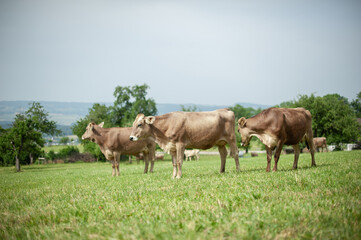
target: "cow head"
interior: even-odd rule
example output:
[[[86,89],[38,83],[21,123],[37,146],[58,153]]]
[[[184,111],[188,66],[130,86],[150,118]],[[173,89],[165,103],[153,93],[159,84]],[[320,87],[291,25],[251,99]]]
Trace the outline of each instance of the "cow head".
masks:
[[[150,126],[148,126],[154,124],[155,118],[154,116],[147,116],[147,117],[143,114],[138,114],[134,122],[133,121],[133,126],[131,134],[129,139],[132,141],[138,141],[136,140],[147,138],[149,135],[150,137]]]
[[[250,134],[250,131],[248,127],[247,126],[247,122],[246,118],[243,117],[238,120],[238,131],[241,135],[242,140],[241,141],[241,146],[247,147],[248,146],[250,141],[252,137]]]
[[[93,122],[89,123],[84,134],[82,136],[82,140],[90,140],[94,142],[94,137],[96,130],[93,128],[96,126],[100,127],[101,128],[103,127],[104,123],[105,122],[103,122],[98,125],[97,125]]]

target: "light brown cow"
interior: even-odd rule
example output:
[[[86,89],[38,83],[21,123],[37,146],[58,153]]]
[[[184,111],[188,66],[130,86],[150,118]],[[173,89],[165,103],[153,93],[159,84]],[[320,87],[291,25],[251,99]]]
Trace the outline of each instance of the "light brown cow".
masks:
[[[83,135],[81,139],[87,139],[92,141],[99,145],[100,148],[106,159],[112,162],[113,173],[112,174],[114,177],[115,175],[119,176],[119,161],[121,155],[137,155],[141,152],[144,156],[145,162],[145,166],[144,173],[148,172],[149,160],[151,163],[150,172],[153,172],[154,163],[155,159],[155,149],[156,145],[153,140],[145,138],[138,142],[133,142],[129,141],[129,136],[131,132],[131,128],[121,128],[117,127],[109,128],[103,128],[103,123],[97,125],[92,122],[87,126],[86,131]]]
[[[242,145],[247,146],[253,136],[257,136],[266,147],[267,157],[267,166],[266,171],[269,172],[272,158],[272,151],[276,148],[274,156],[275,165],[274,166],[273,171],[277,171],[277,165],[283,145],[293,145],[295,155],[294,160],[293,169],[297,169],[299,154],[300,153],[299,142],[306,140],[306,144],[309,146],[312,160],[312,166],[316,166],[314,155],[314,145],[311,125],[312,119],[310,112],[302,108],[289,109],[285,108],[270,108],[265,110],[253,117],[246,119],[243,117],[238,120],[238,130],[242,138]]]
[[[199,154],[200,150],[185,150],[184,152],[186,160],[190,160],[189,161],[193,158],[191,157],[195,157],[198,161],[199,159]]]
[[[235,160],[237,170],[239,170],[238,150],[236,145],[235,128],[235,120],[234,113],[226,109],[220,109],[209,112],[174,112],[158,116],[145,116],[139,113],[134,122],[130,140],[134,141],[149,137],[154,138],[157,144],[166,152],[172,154],[173,170],[173,177],[181,178],[182,172],[182,167],[185,148],[208,149],[217,144],[220,153],[221,161],[220,173],[224,173],[227,154],[226,144],[230,144],[231,154]]]
[[[327,144],[326,142],[326,138],[324,137],[316,137],[318,138],[313,138],[313,140],[315,147],[315,148],[318,152],[320,147],[321,149],[322,153],[323,152],[323,148],[325,148],[326,152],[328,152]]]

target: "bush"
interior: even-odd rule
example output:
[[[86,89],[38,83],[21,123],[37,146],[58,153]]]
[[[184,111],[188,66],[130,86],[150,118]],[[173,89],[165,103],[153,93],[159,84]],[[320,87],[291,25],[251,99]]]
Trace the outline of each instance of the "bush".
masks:
[[[46,159],[50,160],[63,159],[63,160],[66,159],[75,154],[77,154],[79,153],[79,149],[77,147],[73,146],[69,146],[65,148],[63,148],[58,152],[60,153],[56,153],[52,150],[51,149],[47,155],[46,154]]]
[[[77,147],[73,146],[69,146],[65,148],[64,148],[59,151],[58,156],[60,158],[66,158],[74,154],[79,153],[79,149]]]

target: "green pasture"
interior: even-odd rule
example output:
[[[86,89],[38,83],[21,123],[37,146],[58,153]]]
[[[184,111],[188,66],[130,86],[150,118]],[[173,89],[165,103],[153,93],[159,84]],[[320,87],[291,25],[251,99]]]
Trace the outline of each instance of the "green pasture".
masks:
[[[46,154],[47,153],[51,151],[51,150],[55,152],[60,152],[61,149],[69,147],[68,145],[55,145],[51,146],[46,146],[42,148]],[[75,147],[77,147],[81,153],[84,152],[84,148],[83,145],[79,144],[80,145],[75,145]]]
[[[311,167],[310,154],[300,154],[299,170],[291,170],[293,162],[293,155],[282,155],[279,162],[279,172],[266,173],[266,155],[261,155],[255,158],[240,158],[241,172],[235,172],[235,164],[232,158],[227,159],[226,174],[219,174],[220,161],[218,156],[201,156],[199,161],[183,162],[183,177],[179,179],[171,179],[172,165],[169,159],[156,162],[154,174],[143,174],[144,164],[130,164],[123,162],[120,167],[121,177],[112,177],[110,163],[92,163],[58,164],[23,166],[21,173],[15,173],[14,167],[0,168],[0,239],[361,239],[361,151],[316,153],[317,167]]]

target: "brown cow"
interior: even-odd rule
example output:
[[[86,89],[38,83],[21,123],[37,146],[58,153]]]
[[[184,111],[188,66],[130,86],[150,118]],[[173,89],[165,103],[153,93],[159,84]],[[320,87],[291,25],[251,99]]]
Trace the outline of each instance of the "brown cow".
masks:
[[[134,141],[149,137],[154,138],[157,144],[166,152],[172,154],[173,170],[173,177],[181,178],[182,172],[182,167],[185,148],[208,149],[217,144],[221,158],[221,165],[220,172],[224,173],[227,154],[226,144],[230,144],[231,154],[235,160],[237,170],[239,170],[238,150],[236,145],[235,128],[235,120],[234,113],[226,109],[221,109],[209,112],[174,112],[158,116],[145,116],[139,113],[134,122],[130,140]]]
[[[310,112],[302,108],[289,109],[285,108],[270,108],[265,110],[253,117],[246,119],[243,117],[238,120],[238,130],[242,138],[242,145],[247,146],[253,136],[257,136],[266,147],[267,157],[267,166],[266,171],[269,172],[272,158],[272,151],[276,148],[274,156],[275,165],[274,166],[273,171],[277,171],[277,165],[283,145],[293,145],[295,155],[294,160],[293,169],[297,169],[299,154],[300,153],[299,142],[306,140],[306,144],[308,144],[310,149],[312,160],[312,166],[316,166],[314,155],[314,145],[311,125],[312,119]]]
[[[313,140],[315,147],[315,148],[318,152],[320,147],[321,149],[322,153],[323,152],[323,148],[325,148],[326,152],[328,152],[327,144],[326,142],[326,138],[324,137],[316,137],[318,138],[313,138]]]
[[[148,139],[144,139],[138,142],[129,142],[129,136],[131,132],[131,128],[121,128],[117,127],[109,128],[103,128],[103,122],[98,125],[92,122],[87,126],[86,131],[83,135],[81,139],[87,139],[92,141],[99,145],[100,148],[106,159],[112,162],[113,171],[112,175],[115,176],[115,174],[119,177],[119,165],[120,155],[137,155],[141,152],[144,156],[145,162],[145,166],[144,173],[148,172],[149,159],[151,162],[150,172],[153,172],[154,163],[155,159],[155,149],[156,145],[153,140]]]

